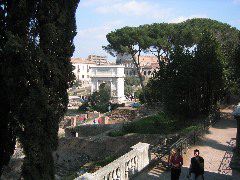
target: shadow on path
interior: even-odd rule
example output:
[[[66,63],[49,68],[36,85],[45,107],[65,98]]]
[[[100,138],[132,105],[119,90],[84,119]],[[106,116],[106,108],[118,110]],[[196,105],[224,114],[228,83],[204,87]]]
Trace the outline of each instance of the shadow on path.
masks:
[[[148,175],[142,176],[138,176],[135,180],[169,180],[171,179],[171,175],[170,171],[166,171],[162,173],[162,168],[160,167],[154,167],[156,168],[147,174]],[[219,173],[212,172],[206,171],[205,170],[204,176],[204,180],[239,180],[239,178],[237,178],[231,175],[227,175]],[[180,178],[180,180],[187,180],[187,177],[189,170],[187,167],[183,167],[182,170]]]

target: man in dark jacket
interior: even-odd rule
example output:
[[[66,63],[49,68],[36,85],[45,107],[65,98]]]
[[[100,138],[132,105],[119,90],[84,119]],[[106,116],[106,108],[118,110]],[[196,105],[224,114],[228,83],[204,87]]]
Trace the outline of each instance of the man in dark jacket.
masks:
[[[195,150],[194,151],[194,156],[195,157],[191,158],[191,163],[189,171],[189,177],[191,174],[192,179],[195,180],[204,180],[204,175],[203,177],[204,171],[204,159],[200,156],[199,155],[199,150],[197,149]]]

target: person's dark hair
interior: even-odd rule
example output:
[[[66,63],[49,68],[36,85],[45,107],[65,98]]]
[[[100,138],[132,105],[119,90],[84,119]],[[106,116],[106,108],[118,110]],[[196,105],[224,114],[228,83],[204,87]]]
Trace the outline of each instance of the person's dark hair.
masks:
[[[196,150],[195,148],[194,153],[198,152],[199,154],[199,150],[197,148]]]

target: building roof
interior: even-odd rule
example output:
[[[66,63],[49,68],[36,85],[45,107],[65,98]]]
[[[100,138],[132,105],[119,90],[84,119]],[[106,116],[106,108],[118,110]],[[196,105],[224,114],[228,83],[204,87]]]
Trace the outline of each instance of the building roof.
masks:
[[[87,60],[88,59],[82,58],[71,58],[71,62],[74,64],[78,64],[76,63],[83,64],[97,64],[95,62]]]
[[[158,62],[158,61],[157,57],[153,56],[140,56],[139,61],[142,62],[149,62],[154,63]]]
[[[159,69],[159,64],[157,63],[150,63],[152,64],[148,64],[144,66],[141,66],[142,68],[147,69]]]

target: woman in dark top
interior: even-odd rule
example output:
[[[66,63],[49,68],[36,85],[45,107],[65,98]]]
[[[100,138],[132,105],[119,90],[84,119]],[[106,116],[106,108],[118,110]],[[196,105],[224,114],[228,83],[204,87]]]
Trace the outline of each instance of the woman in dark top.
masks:
[[[204,175],[203,177],[204,171],[204,159],[200,156],[199,155],[199,150],[197,149],[195,150],[194,151],[194,156],[195,157],[191,158],[191,163],[189,171],[189,175],[188,178],[191,174],[191,176],[193,180],[204,180]]]
[[[183,164],[183,159],[181,155],[181,151],[182,150],[178,149],[177,150],[170,158],[171,174],[171,180],[179,180],[179,179],[181,172],[181,168]]]

